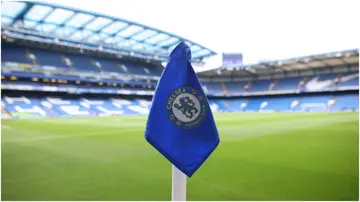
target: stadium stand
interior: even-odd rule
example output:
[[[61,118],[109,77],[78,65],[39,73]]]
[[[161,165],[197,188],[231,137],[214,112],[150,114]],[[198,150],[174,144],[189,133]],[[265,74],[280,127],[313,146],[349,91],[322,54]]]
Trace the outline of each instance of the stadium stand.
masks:
[[[14,114],[14,116],[33,117],[84,116],[125,115],[136,115],[147,114],[151,105],[151,101],[143,99],[127,99],[111,98],[103,99],[99,98],[95,99],[90,99],[82,97],[75,98],[48,97],[42,98],[12,97],[4,96],[1,100],[4,111],[10,114]],[[280,111],[284,112],[297,111],[352,111],[358,109],[359,101],[359,96],[353,93],[351,94],[344,94],[335,96],[327,95],[317,95],[283,97],[273,97],[269,98],[265,97],[245,99],[215,100],[210,100],[209,103],[212,109],[217,112],[223,111],[234,112],[244,111],[245,112],[271,112]],[[328,101],[335,99],[333,103]]]
[[[246,92],[246,86],[248,86],[248,92],[255,92],[278,91],[288,90],[296,92],[297,91],[301,82],[304,81],[305,77],[296,77],[294,78],[284,78],[275,80],[258,80],[250,83],[250,86],[248,82],[241,82],[225,83],[226,88],[230,95],[231,94],[242,93]],[[334,90],[339,87],[357,87],[358,85],[359,74],[356,72],[348,73],[339,77],[338,82],[334,82],[337,80],[337,74],[329,74],[317,76],[310,77],[307,82],[304,83],[300,91],[309,91],[307,92],[315,91]],[[204,86],[208,87],[209,93],[225,93],[220,83],[205,83]]]
[[[147,114],[151,103],[151,98],[170,52],[181,40],[191,45],[193,64],[203,63],[204,58],[216,55],[215,52],[199,44],[172,34],[140,24],[106,16],[101,16],[111,22],[107,27],[117,23],[129,25],[110,32],[101,25],[89,31],[86,25],[79,25],[78,29],[73,28],[64,20],[63,24],[57,25],[55,33],[27,27],[22,22],[37,5],[53,8],[47,16],[52,16],[54,10],[58,9],[71,10],[75,16],[83,14],[92,16],[94,13],[37,2],[20,2],[24,8],[24,13],[12,13],[13,16],[2,16],[10,20],[2,24],[2,37],[1,56],[2,118],[59,117],[76,116],[110,116]],[[198,72],[198,76],[207,95],[211,109],[215,112],[272,112],[351,111],[358,110],[359,98],[358,94],[359,86],[359,50],[348,50],[338,52],[300,57],[279,61],[270,61],[230,68],[224,67]],[[66,36],[57,33],[67,32],[70,27],[78,35],[84,32],[93,33],[93,35],[77,38],[70,35]],[[126,37],[120,44],[105,42],[115,36]],[[97,34],[105,36],[102,40],[88,40]],[[130,26],[139,26],[142,31],[131,32]],[[37,24],[46,26],[48,22],[40,18]],[[131,44],[136,41],[132,46],[125,47],[124,42]],[[156,33],[147,37],[146,32]]]
[[[44,117],[55,117],[62,116],[60,117],[77,116],[93,116],[116,115],[121,115],[125,114],[127,115],[146,114],[148,113],[151,102],[147,100],[138,99],[130,100],[114,98],[104,99],[89,99],[80,97],[75,99],[73,98],[49,97],[40,98],[16,97],[3,96],[2,101],[3,107],[7,112],[16,116],[35,117],[43,116]]]
[[[27,64],[33,64],[45,66],[52,66],[52,67],[69,69],[73,68],[80,71],[89,72],[115,72],[128,74],[153,75],[159,76],[161,72],[162,67],[149,64],[141,64],[137,63],[127,62],[120,60],[103,59],[96,57],[88,57],[83,55],[66,53],[67,52],[58,52],[33,48],[27,48],[19,46],[13,45],[3,45],[2,48],[2,54],[1,54],[3,62],[13,62]],[[29,58],[34,58],[34,61]]]
[[[303,81],[304,78],[302,77],[297,77],[293,78],[287,78],[279,79],[277,85],[272,89],[273,91],[282,90],[291,90],[298,89],[298,87],[301,81]]]
[[[46,51],[39,50],[35,51],[31,48],[31,53],[36,59],[36,64],[45,66],[51,66],[55,68],[75,68],[81,71],[88,72],[98,72],[102,71],[107,72],[115,72],[129,74],[149,75],[160,76],[162,67],[154,66],[150,64],[146,64],[126,62],[119,60],[112,60],[96,58],[91,58],[81,55],[70,55],[66,53]],[[209,93],[220,94],[227,94],[249,92],[260,92],[284,90],[290,90],[295,91],[298,89],[299,85],[305,78],[305,77],[284,78],[275,80],[258,80],[250,82],[235,82],[213,83],[205,82],[204,85],[208,90]],[[302,91],[308,91],[331,90],[337,87],[347,87],[358,86],[358,82],[359,74],[355,72],[351,73],[345,73],[344,75],[334,74],[336,73],[309,77],[302,87]],[[31,60],[26,57],[26,50],[17,46],[8,46],[6,45],[2,47],[2,62],[11,62],[31,64]],[[72,67],[65,67],[66,63],[61,62],[68,59]]]
[[[261,92],[268,91],[271,83],[273,82],[270,80],[257,80],[259,81],[254,81],[249,89],[249,92]]]
[[[228,82],[226,83],[225,84],[227,89],[230,94],[233,93],[242,93],[246,91],[246,85],[247,87],[249,82]]]

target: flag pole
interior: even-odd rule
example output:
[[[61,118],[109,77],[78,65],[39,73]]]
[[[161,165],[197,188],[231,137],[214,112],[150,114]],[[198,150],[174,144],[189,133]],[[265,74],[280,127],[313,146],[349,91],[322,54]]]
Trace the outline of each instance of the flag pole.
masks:
[[[172,165],[172,201],[186,201],[186,175],[179,170],[176,166]]]

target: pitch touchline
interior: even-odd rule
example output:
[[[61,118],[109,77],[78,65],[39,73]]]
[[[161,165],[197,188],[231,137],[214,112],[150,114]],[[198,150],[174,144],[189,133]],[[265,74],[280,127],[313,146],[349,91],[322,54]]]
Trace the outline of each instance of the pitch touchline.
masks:
[[[51,136],[43,136],[39,137],[27,138],[11,140],[6,140],[2,142],[26,142],[42,140],[62,139],[70,138],[83,137],[90,136],[94,136],[103,135],[116,132],[119,132],[119,130],[115,130],[117,131],[109,131],[101,133],[97,132],[91,133],[86,133],[78,135],[59,135],[55,134]],[[128,132],[135,131],[138,129],[131,129],[127,130],[123,130],[120,132]]]

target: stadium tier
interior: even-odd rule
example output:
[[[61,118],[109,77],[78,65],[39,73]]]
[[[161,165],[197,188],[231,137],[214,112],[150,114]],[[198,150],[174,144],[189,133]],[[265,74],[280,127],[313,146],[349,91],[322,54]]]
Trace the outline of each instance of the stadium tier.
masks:
[[[115,78],[93,78],[91,73],[102,74],[118,73],[122,75],[138,75],[159,76],[163,68],[161,65],[136,61],[126,61],[121,59],[93,57],[62,51],[45,50],[15,45],[3,45],[2,50],[2,62],[5,66],[2,72],[2,88],[5,93],[2,97],[2,118],[58,117],[79,116],[106,116],[148,114],[151,101],[150,97],[139,98],[146,95],[152,96],[156,85],[156,79],[130,80]],[[202,82],[203,88],[209,97],[210,108],[215,112],[272,112],[279,111],[283,112],[318,111],[353,111],[358,110],[359,98],[357,93],[359,77],[359,72],[350,71],[336,73],[289,77],[274,79],[251,80],[245,81],[210,82],[206,81]],[[32,92],[46,93],[41,96],[24,96],[20,92]],[[49,69],[56,70],[49,74],[45,72],[34,72],[30,70],[39,68],[43,70]],[[56,95],[56,93],[76,94],[70,98],[62,95]],[[96,99],[80,94],[99,94]],[[64,75],[63,72],[78,72],[80,75]],[[112,97],[104,98],[100,94],[117,95]],[[125,95],[133,95],[136,97],[130,99]],[[81,75],[90,73],[90,78]],[[10,67],[21,67],[24,69],[15,69]],[[266,94],[274,94],[271,98]],[[326,93],[321,95],[315,92]]]
[[[17,97],[4,96],[2,99],[2,117],[12,117],[16,118],[29,117],[57,117],[80,116],[104,116],[127,115],[143,115],[148,113],[151,102],[150,100],[142,99],[96,98],[97,99],[80,97],[76,98],[46,97],[40,98],[23,96]],[[337,95],[308,95],[304,96],[276,97],[241,98],[225,99],[210,99],[209,103],[213,112],[271,112],[279,111],[284,112],[307,111],[311,112],[316,111],[354,111],[358,109],[359,101],[359,96],[355,93],[349,93]]]
[[[71,53],[64,51],[49,50],[10,44],[2,45],[2,87],[4,94],[2,98],[2,118],[44,117],[89,116],[139,115],[148,113],[151,101],[150,97],[140,98],[139,97],[153,95],[157,80],[163,68],[159,63],[142,62],[137,60],[125,60],[118,58],[109,58],[97,56],[90,56],[79,53]],[[288,77],[273,79],[257,79],[242,81],[228,81],[224,82],[208,81],[202,81],[203,89],[208,95],[211,108],[214,112],[273,112],[277,111],[288,112],[311,111],[351,111],[358,110],[359,99],[357,94],[358,90],[359,73],[354,71]],[[45,93],[44,97],[23,95],[20,92],[40,92]],[[57,92],[76,95],[71,98],[53,94]],[[87,97],[87,94],[98,94],[96,100]],[[103,98],[100,94],[117,95],[112,98]],[[14,91],[16,92],[14,96],[7,94]],[[118,75],[113,77],[105,77],[109,75]],[[137,75],[139,79],[130,78]],[[130,99],[127,95],[136,96]],[[320,92],[325,93],[325,95],[316,94]],[[76,72],[71,75],[65,73]],[[271,97],[265,96],[272,93]],[[201,75],[200,80],[205,79]],[[47,93],[52,93],[50,97]]]
[[[129,61],[111,58],[103,58],[72,53],[52,51],[7,44],[2,46],[2,60],[3,68],[9,71],[3,71],[1,75],[10,77],[15,76],[26,80],[22,81],[12,80],[8,82],[7,80],[3,81],[3,89],[22,89],[20,88],[44,91],[44,86],[34,82],[25,82],[31,79],[42,79],[45,81],[51,79],[84,82],[89,82],[98,85],[99,83],[114,86],[111,88],[101,88],[109,93],[114,92],[123,91],[131,93],[131,89],[136,89],[151,95],[150,90],[153,90],[156,85],[156,79],[146,79],[146,76],[153,76],[158,79],[163,68],[160,64],[149,63],[136,61]],[[358,90],[359,73],[353,71],[307,76],[301,76],[284,78],[242,81],[218,82],[202,82],[204,90],[210,96],[229,96],[266,94],[310,92],[345,90]],[[51,84],[47,84],[60,91],[71,89],[80,92],[97,92],[100,86],[85,87],[81,85],[59,84],[56,82]],[[141,79],[135,80],[130,80],[125,76],[137,76]],[[100,74],[109,78],[95,78]],[[70,76],[64,73],[76,72]],[[51,72],[46,74],[46,70],[52,70]],[[111,77],[114,74],[118,76]],[[116,87],[118,84],[121,88]]]
[[[96,57],[87,57],[83,55],[52,51],[48,50],[44,50],[36,48],[29,48],[13,45],[2,45],[2,62],[13,62],[25,65],[39,65],[45,67],[49,67],[49,66],[64,70],[75,70],[85,72],[114,72],[126,74],[153,75],[158,77],[161,73],[162,67],[149,64],[142,64],[131,62],[124,61],[119,59],[116,60],[112,59],[104,59]]]
[[[305,92],[328,91],[333,91],[347,89],[358,89],[359,73],[357,72],[351,72],[353,73],[333,74],[335,73],[330,74],[313,76],[306,76],[290,78],[285,78],[269,80],[259,80],[244,82],[234,82],[212,83],[204,83],[204,85],[210,94],[225,94],[231,95],[248,94],[266,92]]]

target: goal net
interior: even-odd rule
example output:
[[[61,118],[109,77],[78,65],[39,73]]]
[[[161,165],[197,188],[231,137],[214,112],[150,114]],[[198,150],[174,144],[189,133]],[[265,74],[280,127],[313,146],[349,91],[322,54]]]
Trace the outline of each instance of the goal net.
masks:
[[[302,111],[310,112],[314,112],[327,111],[327,107],[326,103],[304,103],[300,105],[302,106],[301,107]]]

